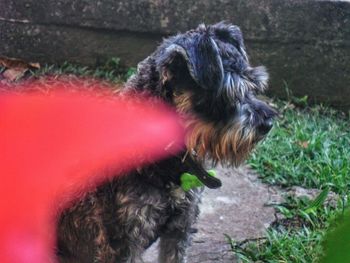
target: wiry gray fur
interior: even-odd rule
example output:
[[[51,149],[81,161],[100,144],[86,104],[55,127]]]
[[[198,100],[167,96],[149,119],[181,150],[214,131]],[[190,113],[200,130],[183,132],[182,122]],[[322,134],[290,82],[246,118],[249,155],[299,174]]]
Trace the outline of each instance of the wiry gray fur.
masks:
[[[189,118],[189,124],[194,130],[188,129],[189,142],[187,151],[162,161],[137,170],[123,177],[107,182],[65,211],[59,219],[58,226],[57,254],[60,262],[83,263],[104,262],[133,263],[140,259],[142,252],[160,237],[160,248],[159,263],[186,263],[186,249],[190,242],[192,227],[199,213],[198,207],[200,190],[196,189],[184,192],[180,186],[180,175],[185,172],[206,175],[202,162],[205,156],[218,161],[228,161],[234,164],[239,163],[256,142],[263,138],[271,127],[271,120],[275,113],[269,106],[255,98],[255,94],[263,91],[267,84],[267,73],[263,67],[254,68],[250,66],[244,45],[242,35],[238,27],[225,23],[220,23],[209,27],[200,25],[197,29],[166,39],[155,52],[139,64],[138,71],[126,84],[125,92],[144,92],[159,98],[176,107],[180,114],[186,114]]]

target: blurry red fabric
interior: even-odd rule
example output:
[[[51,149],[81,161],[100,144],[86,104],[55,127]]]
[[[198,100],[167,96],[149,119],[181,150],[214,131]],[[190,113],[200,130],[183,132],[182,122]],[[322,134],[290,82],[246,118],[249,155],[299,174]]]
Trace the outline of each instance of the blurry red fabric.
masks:
[[[131,98],[121,99],[111,94],[99,94],[95,92],[67,92],[60,88],[57,82],[54,91],[46,95],[37,92],[14,94],[8,93],[0,94],[0,257],[2,263],[26,263],[31,262],[40,263],[55,262],[53,255],[53,244],[55,236],[54,221],[55,215],[73,200],[103,181],[111,177],[148,162],[164,157],[169,153],[166,149],[175,144],[181,145],[183,138],[183,132],[174,112],[163,105],[150,106],[147,101],[137,98],[137,102],[132,102]],[[31,89],[37,85],[32,83]]]

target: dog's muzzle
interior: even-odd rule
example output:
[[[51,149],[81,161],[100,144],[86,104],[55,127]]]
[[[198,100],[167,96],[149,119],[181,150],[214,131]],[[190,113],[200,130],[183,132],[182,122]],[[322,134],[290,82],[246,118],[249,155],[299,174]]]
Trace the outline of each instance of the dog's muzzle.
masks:
[[[264,136],[265,135],[272,129],[273,125],[273,120],[272,118],[268,118],[264,120],[257,128],[257,130],[260,136]]]

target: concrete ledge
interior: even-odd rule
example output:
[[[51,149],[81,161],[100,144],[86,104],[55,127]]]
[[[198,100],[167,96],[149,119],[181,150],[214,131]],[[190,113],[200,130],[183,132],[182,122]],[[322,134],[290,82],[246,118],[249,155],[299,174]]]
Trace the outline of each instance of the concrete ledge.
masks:
[[[102,62],[110,56],[119,57],[128,65],[133,65],[152,52],[163,36],[190,29],[203,22],[208,24],[226,20],[238,25],[243,31],[250,56],[253,63],[266,65],[271,75],[270,92],[281,97],[285,92],[283,87],[288,86],[296,96],[308,95],[312,101],[326,102],[342,108],[350,109],[350,1],[323,0],[220,0],[216,1],[206,0],[98,0],[1,0],[0,5],[0,37],[2,45],[1,54],[42,62],[56,62],[69,61],[92,65]]]

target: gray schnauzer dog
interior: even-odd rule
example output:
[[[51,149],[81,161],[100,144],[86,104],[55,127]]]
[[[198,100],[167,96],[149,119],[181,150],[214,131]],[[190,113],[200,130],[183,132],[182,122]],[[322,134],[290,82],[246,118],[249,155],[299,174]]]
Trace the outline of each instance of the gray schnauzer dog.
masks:
[[[175,107],[180,116],[184,116],[184,125],[186,129],[186,149],[177,155],[136,170],[120,178],[115,179],[104,184],[62,213],[58,222],[57,253],[60,262],[84,263],[105,262],[131,263],[140,260],[143,251],[159,238],[160,242],[159,263],[186,263],[186,249],[189,244],[193,226],[199,213],[198,205],[201,189],[196,188],[186,191],[181,188],[180,176],[186,172],[193,174],[207,187],[216,188],[221,186],[220,180],[209,175],[204,168],[206,159],[211,159],[214,164],[221,163],[237,166],[244,160],[257,142],[264,138],[271,128],[275,111],[255,96],[263,92],[267,85],[268,76],[264,67],[252,67],[249,63],[240,29],[236,26],[223,22],[210,26],[201,25],[196,29],[168,38],[158,47],[156,51],[139,64],[137,73],[131,77],[123,89],[126,92],[142,92],[161,99]]]

